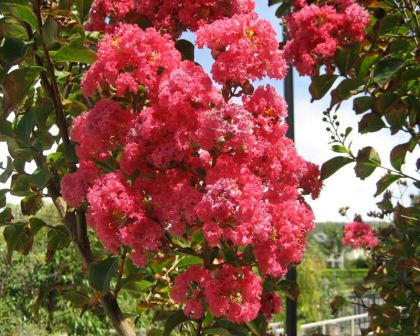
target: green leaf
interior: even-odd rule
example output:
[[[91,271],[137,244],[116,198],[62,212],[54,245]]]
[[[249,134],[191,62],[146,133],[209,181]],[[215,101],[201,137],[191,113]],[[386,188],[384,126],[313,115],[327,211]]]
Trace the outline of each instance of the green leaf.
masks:
[[[279,287],[281,287],[280,283],[277,283],[270,280],[265,280],[263,284],[263,291],[264,293],[278,291],[282,288]]]
[[[353,130],[353,128],[351,127],[347,127],[344,134],[344,139],[345,139],[350,135]]]
[[[378,196],[384,192],[390,185],[402,177],[400,176],[389,173],[385,175],[376,183],[377,188],[376,192],[374,195],[374,197]]]
[[[31,175],[31,182],[39,188],[44,188],[47,184],[50,178],[50,173],[47,165],[43,165],[42,167],[36,169]]]
[[[345,75],[347,75],[348,72],[352,65],[353,65],[359,54],[360,49],[361,45],[360,43],[354,43],[345,48],[341,47],[338,47],[334,57],[335,57],[335,63],[340,71],[340,74]]]
[[[41,67],[35,66],[30,67],[20,68],[7,74],[4,78],[2,83],[3,95],[3,108],[7,113],[24,103],[28,95],[29,90],[32,88],[39,75],[44,69]]]
[[[37,19],[33,12],[31,7],[25,6],[20,4],[8,3],[0,3],[0,10],[1,12],[5,11],[9,13],[16,18],[31,25],[34,28],[36,28],[38,24],[37,23]]]
[[[204,238],[203,233],[201,230],[199,230],[195,231],[192,235],[192,241],[196,244],[202,244],[204,242]]]
[[[56,62],[77,62],[82,63],[89,64],[93,63],[96,59],[96,53],[87,47],[82,44],[80,40],[76,40],[58,50],[53,56],[53,60]]]
[[[356,164],[355,168],[356,176],[363,180],[372,174],[376,168],[380,166],[381,162],[380,158],[378,154],[373,147],[369,146],[359,150],[356,160]]]
[[[79,101],[71,100],[73,101],[67,100],[66,99],[63,103],[65,112],[70,115],[74,117],[76,117],[80,115],[80,114],[84,112],[88,109],[84,104]]]
[[[24,255],[28,254],[33,244],[33,239],[27,234],[26,227],[26,223],[14,223],[16,224],[9,225],[4,229],[3,234],[5,240],[7,244],[7,260],[9,264],[11,261],[13,251],[17,251],[23,253]]]
[[[145,289],[149,288],[155,285],[155,283],[150,282],[146,280],[142,280],[138,281],[139,279],[139,275],[141,278],[141,275],[131,274],[130,275],[126,277],[121,280],[121,288],[133,293],[138,294],[142,293]]]
[[[34,115],[29,111],[21,115],[19,115],[14,121],[14,130],[17,138],[26,144],[29,144],[33,128],[34,128]]]
[[[374,102],[374,98],[369,96],[361,96],[363,97],[358,97],[353,100],[353,110],[357,113],[355,114],[360,114],[365,112],[372,108]]]
[[[28,196],[27,196],[21,200],[21,210],[23,215],[33,215],[37,213],[42,207],[43,206],[42,195],[38,194],[33,194]]]
[[[9,67],[13,65],[18,64],[24,58],[29,47],[29,43],[17,38],[6,37],[2,42],[0,48],[0,64],[4,67]],[[1,37],[1,32],[0,35]]]
[[[330,74],[323,74],[323,75],[312,77],[312,80],[309,89],[310,92],[312,97],[312,101],[321,99],[330,89],[338,77],[338,75]]]
[[[29,188],[30,182],[30,176],[26,174],[22,174],[18,173],[19,174],[13,174],[12,176],[11,189],[11,194],[17,196],[26,196],[31,193]]]
[[[250,322],[246,322],[247,327],[251,330],[253,334],[257,336],[261,336],[261,334],[258,329],[258,327],[257,327],[255,322],[253,321],[248,321]]]
[[[229,332],[229,330],[222,328],[210,328],[212,329],[207,329],[203,330],[203,335],[207,335],[224,336],[229,336],[233,335]]]
[[[48,16],[42,28],[42,39],[44,43],[47,47],[57,42],[59,43],[58,35],[59,33],[59,25],[55,19],[51,16]]]
[[[374,113],[368,113],[363,116],[358,125],[358,129],[360,133],[364,134],[366,133],[375,132],[380,130],[386,126],[381,117]]]
[[[358,285],[353,288],[354,292],[358,298],[362,298],[364,294],[368,291],[368,288],[365,287],[361,285]]]
[[[38,151],[49,150],[53,146],[55,142],[55,138],[54,137],[50,132],[46,130],[42,130],[35,133],[34,137],[34,141],[32,143],[33,148]]]
[[[396,58],[384,58],[378,62],[376,66],[374,72],[373,79],[378,85],[383,85],[390,81],[399,71],[405,67],[406,61]]]
[[[0,183],[6,183],[10,176],[12,175],[13,171],[13,162],[11,158],[11,157],[8,156],[7,159],[7,163],[6,167],[2,167],[4,168],[4,170],[0,175]]]
[[[362,60],[358,68],[357,74],[359,78],[364,78],[366,75],[371,69],[373,64],[375,64],[379,58],[379,54],[375,53],[368,54],[362,58]]]
[[[383,199],[379,202],[376,203],[379,209],[390,212],[393,211],[393,205],[391,201],[392,194],[390,193],[385,192],[383,195]]]
[[[391,32],[394,31],[399,28],[401,24],[401,20],[403,20],[401,12],[393,15],[387,15],[380,20],[378,26],[378,33],[379,35],[383,35]]]
[[[0,189],[0,208],[3,208],[6,204],[6,196],[9,191],[10,193],[10,190],[8,189]]]
[[[245,326],[239,325],[224,319],[217,319],[215,323],[212,327],[215,328],[221,328],[229,330],[229,331],[232,335],[239,336],[248,336],[249,334],[249,329],[245,328]]]
[[[410,142],[402,144],[396,146],[391,150],[390,157],[391,164],[395,169],[400,171],[403,164],[405,160],[405,157],[407,152],[410,148]]]
[[[294,2],[293,0],[284,0],[280,6],[277,9],[275,13],[275,16],[279,18],[281,18],[289,11],[291,7]]]
[[[0,122],[0,141],[6,141],[11,140],[14,138],[14,134],[12,124],[10,121],[6,120]]]
[[[347,78],[340,82],[340,83],[335,89],[331,91],[332,100],[332,104],[334,105],[341,102],[342,101],[349,98],[362,91],[364,83],[361,79],[357,78]]]
[[[191,265],[198,264],[202,264],[203,262],[204,261],[200,258],[195,256],[187,256],[181,260],[177,265],[177,267],[182,268]]]
[[[341,156],[337,156],[327,161],[322,165],[321,170],[321,179],[324,180],[332,175],[341,168],[346,165],[354,161],[352,159],[348,157]]]
[[[68,234],[64,225],[58,225],[53,229],[49,230],[47,236],[48,240],[46,256],[47,261],[51,261],[56,251],[64,248],[68,246],[70,242],[70,239]]]
[[[109,157],[106,161],[95,160],[94,162],[97,167],[101,169],[105,172],[113,172],[118,169],[118,163],[113,157]]]
[[[31,217],[29,220],[29,231],[31,236],[35,236],[43,227],[47,226],[47,225],[42,219],[34,217]]]
[[[81,21],[83,22],[87,16],[90,10],[93,0],[76,0],[75,3],[76,7],[79,12]]]
[[[170,336],[171,333],[176,327],[184,322],[189,320],[189,319],[184,313],[182,310],[175,312],[169,316],[165,323],[164,331],[163,336]]]
[[[179,39],[175,44],[176,49],[180,52],[183,60],[187,60],[194,61],[194,46],[190,41],[183,39]]]
[[[398,99],[398,97],[395,93],[390,91],[387,91],[377,96],[374,105],[375,112],[379,113],[380,115],[384,115],[385,113],[386,108],[389,106]]]
[[[348,152],[347,148],[341,145],[332,145],[332,151],[336,152],[337,153],[348,153]]]
[[[284,292],[285,295],[292,300],[295,301],[297,300],[300,294],[300,288],[298,284],[298,283],[288,280],[284,280],[279,283],[280,287],[279,287],[282,292]]]
[[[388,122],[391,127],[391,135],[395,134],[402,129],[403,126],[405,121],[408,114],[408,110],[407,108],[400,99],[397,99],[390,105],[386,107],[384,113],[386,121]]]
[[[6,223],[10,222],[14,219],[11,208],[7,208],[0,212],[0,223]]]
[[[65,292],[64,291],[63,296],[64,298],[69,301],[77,307],[82,307],[90,302],[90,300],[89,296],[85,294],[78,291],[69,290]]]
[[[16,24],[16,20],[14,18],[9,20],[4,18],[0,20],[0,36],[5,37],[14,38],[24,40],[27,38],[27,33],[26,29],[22,26],[18,24]]]
[[[93,264],[89,267],[89,272],[88,277],[90,285],[97,290],[103,295],[107,294],[110,290],[110,283],[112,278],[117,275],[118,269],[118,265],[119,257],[110,257],[110,258],[97,262]]]

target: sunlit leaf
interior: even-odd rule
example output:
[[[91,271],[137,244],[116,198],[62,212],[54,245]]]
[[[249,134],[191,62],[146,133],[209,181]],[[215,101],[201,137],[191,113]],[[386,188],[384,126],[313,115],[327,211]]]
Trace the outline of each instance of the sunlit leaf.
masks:
[[[53,56],[54,62],[76,62],[89,64],[93,63],[96,59],[96,53],[87,47],[82,44],[79,40],[76,40],[58,50]]]
[[[324,74],[322,75],[313,77],[309,89],[310,92],[312,97],[312,101],[321,99],[329,90],[331,88],[335,81],[338,77],[338,75],[330,74]]]
[[[44,69],[42,67],[34,66],[16,69],[9,73],[4,77],[2,85],[3,93],[3,108],[7,113],[17,107],[24,102],[27,98],[29,90],[32,88],[39,75]]]
[[[327,161],[322,165],[321,170],[321,179],[325,179],[331,176],[332,175],[341,168],[346,165],[354,161],[353,160],[353,159],[343,156],[337,156]]]
[[[356,164],[355,168],[356,176],[363,180],[364,179],[372,174],[377,167],[380,166],[381,162],[379,155],[373,147],[369,146],[359,150],[356,160]]]
[[[110,284],[113,277],[116,276],[118,269],[118,265],[119,257],[110,257],[110,258],[100,261],[90,265],[89,269],[89,273],[88,277],[90,285],[97,290],[103,295],[109,292],[110,288]]]

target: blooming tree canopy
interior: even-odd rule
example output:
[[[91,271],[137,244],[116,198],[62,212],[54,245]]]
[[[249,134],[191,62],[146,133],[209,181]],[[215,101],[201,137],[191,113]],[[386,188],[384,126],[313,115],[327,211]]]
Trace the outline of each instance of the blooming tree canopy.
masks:
[[[352,129],[341,130],[332,109],[356,93],[366,94],[354,101],[356,113],[367,113],[359,123],[361,133],[383,129],[387,120],[393,133],[404,129],[412,138],[393,150],[390,161],[394,168],[378,182],[378,196],[397,180],[409,176],[400,170],[406,153],[417,147],[418,75],[418,16],[409,11],[411,2],[405,0],[401,14],[390,1],[320,0],[269,0],[270,6],[281,2],[276,12],[287,28],[288,42],[279,41],[271,24],[256,13],[254,0],[145,0],[64,0],[58,1],[14,0],[0,2],[0,80],[2,91],[0,141],[6,142],[10,154],[0,182],[10,181],[10,188],[0,191],[1,219],[10,262],[13,250],[28,254],[38,233],[46,232],[47,258],[72,241],[88,274],[89,286],[83,282],[62,290],[84,311],[101,305],[119,335],[135,335],[134,328],[118,306],[118,295],[122,291],[135,296],[136,321],[152,310],[154,322],[164,320],[164,336],[179,327],[183,335],[233,335],[266,334],[269,318],[281,310],[278,292],[297,293],[283,277],[290,267],[302,261],[308,232],[314,228],[314,215],[305,198],[318,198],[324,179],[348,163],[356,162],[356,175],[365,179],[382,163],[372,147],[366,147],[354,156],[346,142]],[[284,80],[290,65],[313,79],[310,89],[313,99],[322,99],[339,76],[345,77],[332,92],[332,103],[323,120],[331,125],[333,150],[341,154],[319,168],[298,155],[292,141],[286,137],[287,104],[271,85],[258,85],[260,79]],[[363,222],[346,226],[346,240],[351,246],[374,246],[377,242]],[[35,216],[45,198],[51,200],[59,211],[65,225],[46,223]],[[9,193],[21,198],[22,213],[30,217],[26,223],[15,221],[4,196]],[[208,48],[214,61],[209,74],[194,60],[194,48]],[[381,214],[393,212],[389,194],[385,193]],[[415,218],[412,213],[398,207],[398,219]],[[186,31],[195,34],[194,43],[181,38]],[[30,173],[25,164],[35,162],[36,170]],[[379,265],[387,251],[375,254]],[[397,29],[402,21],[409,29]]]
[[[203,15],[203,6],[166,1],[119,4],[101,0],[94,2],[89,29],[100,29],[107,32],[99,45],[97,59],[84,76],[82,87],[85,97],[96,101],[95,106],[74,119],[70,133],[81,165],[76,171],[63,177],[60,187],[65,198],[72,207],[87,207],[88,222],[109,251],[116,254],[123,247],[128,248],[130,257],[137,266],[142,267],[152,261],[160,250],[170,249],[173,240],[180,239],[191,242],[195,234],[203,232],[204,240],[191,251],[203,258],[203,266],[191,266],[176,278],[171,297],[178,303],[185,303],[184,314],[195,319],[202,318],[207,306],[216,317],[224,316],[237,324],[254,320],[262,308],[267,317],[278,310],[279,299],[271,293],[272,308],[261,304],[263,290],[261,277],[280,278],[286,274],[289,265],[299,263],[303,256],[306,235],[313,227],[314,215],[302,196],[306,194],[318,197],[321,186],[318,168],[300,157],[286,134],[287,105],[272,86],[260,86],[254,92],[253,81],[267,77],[283,79],[287,70],[286,61],[278,43],[273,27],[254,12],[252,2],[219,1],[221,10]],[[174,40],[185,29],[197,30],[197,46],[210,48],[214,59],[211,78],[199,65],[184,57]],[[144,30],[130,20],[138,14],[147,16],[153,26]],[[220,266],[225,249],[231,251],[232,259]],[[255,259],[258,268],[252,269]]]

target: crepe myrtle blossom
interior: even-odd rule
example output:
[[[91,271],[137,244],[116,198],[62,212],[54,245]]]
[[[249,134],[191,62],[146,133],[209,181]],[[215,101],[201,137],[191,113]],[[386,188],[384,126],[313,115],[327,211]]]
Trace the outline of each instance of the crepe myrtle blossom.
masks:
[[[379,243],[373,232],[371,227],[367,224],[362,222],[355,221],[345,225],[344,230],[343,245],[352,248],[373,248]]]
[[[273,314],[277,314],[281,312],[281,298],[274,292],[268,292],[264,294],[263,293],[261,300],[261,312],[263,313],[267,320],[270,320]]]
[[[286,137],[287,104],[270,84],[240,93],[237,100],[227,99],[200,65],[182,58],[174,43],[178,30],[189,29],[196,30],[198,46],[211,48],[215,61],[212,72],[214,80],[222,84],[237,82],[241,85],[266,77],[282,79],[286,72],[285,61],[270,23],[259,18],[253,11],[253,1],[209,1],[214,7],[208,7],[207,2],[169,1],[102,1],[96,0],[91,15],[92,27],[107,17],[109,21],[102,30],[108,31],[99,45],[97,59],[87,72],[82,84],[82,92],[95,105],[73,120],[71,134],[80,163],[78,169],[62,179],[62,193],[70,206],[86,208],[88,222],[109,252],[117,253],[123,246],[136,266],[145,266],[161,252],[173,249],[172,239],[183,239],[190,242],[194,234],[202,234],[204,242],[190,248],[206,262],[191,266],[177,275],[171,291],[172,299],[183,306],[186,315],[194,319],[202,318],[208,308],[216,317],[224,317],[236,323],[251,321],[261,312],[268,318],[281,308],[276,294],[263,294],[262,283],[265,276],[276,279],[283,276],[290,265],[300,263],[305,249],[307,233],[313,229],[314,216],[303,195],[318,197],[322,184],[318,167],[304,160],[297,152],[292,141]],[[152,27],[144,29],[128,21],[140,14],[149,18]],[[224,260],[220,250],[227,246],[234,250],[233,261]],[[208,259],[207,250],[218,251],[214,261]]]
[[[304,1],[298,1],[294,11],[286,17],[286,22],[289,38],[284,48],[284,54],[286,58],[298,71],[302,75],[308,75],[312,76],[316,73],[318,64],[332,64],[337,48],[348,43],[362,41],[365,35],[365,30],[369,23],[369,15],[367,11],[353,0],[338,0],[329,2],[326,5],[308,4]]]
[[[142,25],[151,25],[163,33],[168,33],[177,38],[183,31],[188,30],[195,31],[201,26],[225,17],[230,17],[235,14],[248,13],[254,10],[255,4],[253,0],[180,0],[122,0],[118,1],[112,0],[95,0],[92,4],[90,15],[90,20],[87,26],[88,30],[112,32],[119,23],[123,22],[132,24],[142,22]]]
[[[278,48],[278,41],[274,30],[269,21],[259,18],[255,12],[247,14],[237,14],[232,17],[218,20],[211,24],[200,27],[197,33],[197,44],[200,48],[207,46],[211,51],[215,61],[212,67],[212,74],[215,81],[222,84],[231,81],[236,81],[243,85],[247,79],[253,80],[260,79],[266,76],[277,79],[281,79],[285,77],[287,70],[287,66],[283,56],[283,52]]]
[[[139,94],[142,90],[149,94],[149,99],[156,92],[163,74],[168,73],[178,68],[181,60],[181,55],[175,48],[173,40],[167,35],[161,35],[158,31],[153,28],[149,28],[144,31],[136,25],[120,24],[113,34],[105,35],[104,39],[99,43],[99,49],[97,55],[97,60],[86,73],[82,86],[83,93],[88,97],[98,92],[104,95],[110,95],[114,94],[123,98],[126,93]]]
[[[210,279],[210,272],[201,266],[195,265],[191,265],[187,270],[176,277],[174,285],[171,290],[171,295],[175,302],[181,303],[185,303],[184,313],[192,318],[197,319],[202,317],[204,312],[204,305],[206,301],[204,295],[205,286],[208,286]]]
[[[208,285],[205,288],[205,293],[210,309],[214,315],[218,317],[223,316],[236,323],[241,323],[252,320],[256,318],[261,307],[262,282],[260,278],[254,273],[250,267],[235,267],[231,265],[224,265],[221,269],[214,272],[213,273]]]

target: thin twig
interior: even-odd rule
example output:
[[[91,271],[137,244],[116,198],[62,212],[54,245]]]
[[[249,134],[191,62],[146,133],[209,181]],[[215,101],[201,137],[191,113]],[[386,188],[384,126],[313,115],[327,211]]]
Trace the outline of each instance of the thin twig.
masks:
[[[117,298],[119,292],[121,289],[121,281],[124,273],[126,261],[127,252],[127,248],[125,247],[123,247],[123,252],[121,256],[121,263],[119,268],[118,275],[115,287],[114,293]]]
[[[68,126],[64,115],[64,111],[63,107],[60,93],[53,63],[50,56],[47,45],[45,43],[43,36],[42,28],[43,24],[42,21],[40,1],[38,0],[33,0],[33,9],[37,19],[38,27],[38,31],[42,45],[48,73],[50,79],[52,98],[56,115],[57,123],[58,128],[59,128],[64,145],[67,146],[71,144],[68,130]]]

